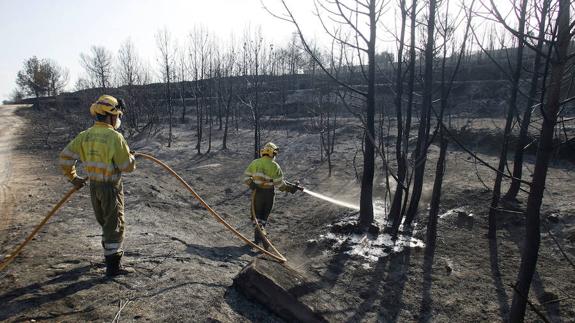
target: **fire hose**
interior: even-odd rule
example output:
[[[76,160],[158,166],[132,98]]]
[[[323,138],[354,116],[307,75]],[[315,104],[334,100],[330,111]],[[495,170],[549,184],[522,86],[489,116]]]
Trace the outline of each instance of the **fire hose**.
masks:
[[[177,179],[208,211],[215,219],[226,227],[230,231],[244,242],[262,253],[281,263],[288,261],[273,245],[262,231],[257,219],[255,219],[255,226],[264,240],[265,244],[271,248],[273,253],[265,249],[254,243],[243,235],[229,224],[194,191],[192,187],[173,170],[167,165],[158,159],[150,155],[136,152],[133,156],[145,158],[160,165],[169,173]],[[20,253],[25,246],[31,241],[38,232],[56,212],[63,204],[67,202],[79,188],[73,187],[62,198],[51,210],[48,214],[16,249],[8,255],[6,259],[0,264],[0,271],[4,270]]]
[[[256,220],[256,228],[264,239],[266,243],[270,246],[274,253],[268,251],[256,244],[244,236],[230,225],[197,194],[190,185],[186,182],[174,171],[164,163],[153,156],[138,152],[134,154],[137,158],[139,156],[152,161],[160,165],[185,186],[188,191],[208,210],[217,221],[221,223],[230,231],[244,242],[254,248],[282,264],[288,260],[283,255],[282,256],[261,231],[261,229]]]
[[[74,187],[68,191],[64,196],[52,209],[48,214],[35,228],[28,236],[23,243],[22,243],[11,253],[8,256],[0,265],[0,272],[14,260],[14,259],[22,250],[33,238],[37,233],[47,222],[65,202],[69,200],[72,195],[79,189]]]

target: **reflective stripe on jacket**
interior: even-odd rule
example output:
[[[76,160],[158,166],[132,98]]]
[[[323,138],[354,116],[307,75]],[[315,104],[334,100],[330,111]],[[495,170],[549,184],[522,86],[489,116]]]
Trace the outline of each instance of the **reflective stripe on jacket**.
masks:
[[[283,174],[281,168],[278,163],[268,156],[263,156],[263,157],[253,160],[244,172],[244,182],[247,186],[253,181],[259,188],[270,188],[277,187],[281,190],[287,187],[283,178]]]
[[[82,132],[65,147],[60,154],[60,165],[64,173],[70,180],[77,176],[75,166],[78,160],[82,161],[85,170],[89,177],[90,181],[103,182],[117,182],[121,177],[121,172],[132,172],[135,168],[135,158],[131,154],[127,143],[122,134],[114,130],[112,126],[106,123],[100,122],[96,122],[92,127]]]

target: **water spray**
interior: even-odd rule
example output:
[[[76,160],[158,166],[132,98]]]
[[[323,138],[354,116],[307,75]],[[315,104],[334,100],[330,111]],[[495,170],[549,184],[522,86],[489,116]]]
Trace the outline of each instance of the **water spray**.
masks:
[[[330,197],[324,195],[316,192],[311,191],[298,185],[297,184],[298,189],[307,194],[311,196],[325,201],[334,204],[347,208],[357,211],[359,211],[360,207],[359,205],[346,202]],[[387,209],[385,205],[382,206],[375,203],[373,205],[373,210],[375,214],[387,214]]]
[[[309,190],[304,188],[302,188],[302,192],[303,192],[309,195],[340,206],[355,210],[360,210],[360,209],[359,205],[354,205],[356,204],[349,203],[332,198]]]

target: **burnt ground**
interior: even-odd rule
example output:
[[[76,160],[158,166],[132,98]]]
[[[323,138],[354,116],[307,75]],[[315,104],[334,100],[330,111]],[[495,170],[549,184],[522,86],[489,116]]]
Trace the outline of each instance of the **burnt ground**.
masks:
[[[99,230],[92,211],[87,187],[76,194],[41,231],[22,253],[0,276],[0,321],[51,321],[66,322],[89,321],[167,321],[282,322],[280,318],[232,287],[232,279],[257,255],[212,218],[179,184],[159,167],[146,160],[138,160],[138,170],[125,176],[127,234],[125,243],[126,263],[136,270],[137,274],[111,279],[104,279]],[[501,321],[511,306],[512,290],[519,264],[524,219],[520,213],[506,212],[499,215],[497,243],[486,240],[489,187],[494,177],[489,170],[476,164],[467,154],[451,144],[443,193],[436,251],[432,270],[425,269],[422,248],[407,248],[374,261],[352,252],[354,237],[342,240],[329,235],[333,223],[354,216],[354,212],[301,194],[278,194],[269,230],[272,241],[288,259],[288,265],[315,282],[305,296],[320,301],[322,314],[332,322],[405,322],[430,320],[436,322]],[[5,256],[22,240],[71,187],[59,173],[56,156],[70,138],[65,125],[46,120],[46,114],[30,108],[14,109],[15,118],[1,124],[3,138],[9,133],[14,138],[6,141],[0,154],[4,160],[1,182],[0,251]],[[251,159],[251,132],[245,128],[233,133],[227,151],[220,150],[221,131],[214,131],[213,152],[200,155],[195,154],[195,138],[189,125],[177,125],[173,147],[167,148],[163,137],[130,141],[131,148],[154,155],[173,167],[201,196],[239,230],[250,236],[249,193],[241,182],[241,174]],[[575,256],[574,164],[556,160],[550,168],[542,216],[544,223],[539,262],[529,299],[553,322],[571,322],[575,316],[575,270],[560,252],[553,237],[573,261]],[[327,177],[327,165],[319,160],[319,136],[303,133],[302,129],[265,131],[264,137],[277,143],[282,149],[278,159],[288,179],[299,180],[309,189],[353,203],[359,199],[359,184],[355,179],[353,161],[358,148],[359,129],[348,123],[340,129],[332,177]],[[421,210],[415,237],[424,239],[426,207]],[[377,196],[383,197],[384,178],[380,169],[375,182]],[[495,165],[497,152],[483,149],[479,156]],[[428,174],[433,174],[438,147],[432,145]],[[536,314],[528,308],[526,321],[538,321]],[[529,156],[526,171],[532,168],[533,157]],[[370,236],[363,240],[367,245],[376,238]],[[427,184],[432,185],[433,175],[428,175]],[[6,113],[12,108],[0,107]]]

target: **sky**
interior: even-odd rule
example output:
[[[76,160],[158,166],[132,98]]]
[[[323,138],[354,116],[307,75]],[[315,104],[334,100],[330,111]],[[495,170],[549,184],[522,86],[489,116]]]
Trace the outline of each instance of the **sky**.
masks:
[[[24,61],[33,56],[52,59],[59,65],[68,69],[70,73],[70,79],[67,90],[72,90],[77,79],[84,71],[80,63],[80,53],[89,53],[91,46],[104,46],[115,55],[123,42],[130,38],[133,42],[139,55],[153,67],[156,62],[157,49],[155,35],[159,29],[166,28],[182,44],[195,25],[204,25],[212,33],[222,39],[228,39],[233,32],[238,38],[248,25],[254,28],[261,25],[264,36],[269,41],[279,44],[285,44],[294,30],[292,25],[274,18],[264,10],[260,0],[112,0],[89,1],[69,0],[0,0],[0,40],[2,41],[0,55],[0,101],[9,98],[10,94],[16,87],[15,81],[17,72],[22,69]],[[288,2],[303,23],[316,20],[311,13],[313,0],[290,0]],[[265,0],[265,4],[271,8],[278,8],[278,0]]]
[[[80,63],[80,53],[89,54],[92,46],[102,46],[116,55],[122,43],[130,39],[143,62],[153,71],[158,71],[158,50],[155,36],[159,30],[166,28],[180,45],[186,44],[189,34],[195,26],[205,27],[212,35],[223,41],[230,40],[232,33],[236,39],[241,38],[248,27],[252,30],[260,27],[266,42],[281,46],[287,44],[295,30],[293,25],[273,17],[262,7],[262,2],[275,13],[282,13],[281,0],[102,0],[98,1],[80,0],[0,0],[0,89],[0,101],[7,99],[16,87],[15,81],[17,73],[23,66],[24,61],[34,56],[55,61],[59,66],[68,69],[70,75],[67,90],[72,91],[77,80],[86,74]],[[285,0],[301,26],[307,39],[319,42],[321,47],[328,48],[330,41],[314,13],[313,0]],[[388,0],[384,16],[379,20],[386,28],[378,28],[378,45],[376,50],[394,52],[396,44],[393,34],[398,28],[396,18],[397,2]],[[450,1],[450,14],[458,11],[454,8],[460,6],[461,1]],[[512,0],[494,0],[502,8]]]

